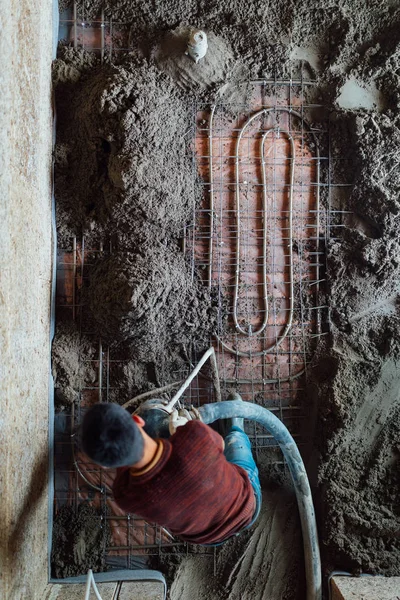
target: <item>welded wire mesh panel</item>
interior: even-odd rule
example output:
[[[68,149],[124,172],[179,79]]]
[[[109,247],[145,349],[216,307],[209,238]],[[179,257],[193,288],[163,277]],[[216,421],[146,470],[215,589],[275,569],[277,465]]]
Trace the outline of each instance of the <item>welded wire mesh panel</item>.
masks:
[[[105,470],[90,462],[81,450],[79,442],[79,427],[86,410],[98,402],[115,401],[121,385],[113,371],[119,372],[128,358],[121,358],[121,348],[107,346],[90,327],[91,322],[83,291],[84,286],[96,259],[102,255],[112,253],[112,247],[87,248],[84,239],[73,238],[67,248],[58,248],[57,257],[56,313],[58,322],[74,324],[81,338],[91,345],[92,351],[89,358],[83,350],[78,357],[78,367],[84,374],[75,401],[67,408],[60,412],[56,409],[54,444],[54,505],[55,513],[65,505],[72,506],[76,512],[79,506],[86,503],[97,509],[99,516],[99,528],[109,528],[110,536],[102,538],[104,542],[103,554],[107,564],[112,567],[125,568],[143,567],[150,556],[171,552],[203,554],[215,559],[215,550],[211,548],[200,548],[183,543],[176,539],[165,529],[119,509],[112,497],[111,488],[115,474],[113,470]],[[199,404],[200,392],[203,385],[197,377],[187,396],[192,404]],[[55,391],[56,398],[63,390],[58,387]],[[186,373],[176,373],[181,379]]]
[[[96,402],[116,401],[122,384],[117,377],[130,357],[122,358],[120,348],[109,348],[88,325],[87,310],[82,294],[82,288],[89,275],[94,262],[100,255],[112,253],[112,247],[87,248],[84,239],[73,238],[67,248],[57,248],[57,278],[56,311],[58,321],[75,323],[81,337],[92,341],[95,352],[89,358],[81,354],[78,367],[95,375],[81,384],[78,400],[70,408],[56,413],[54,446],[55,484],[54,494],[55,514],[63,506],[68,505],[77,510],[81,504],[88,503],[99,510],[99,527],[109,526],[111,534],[110,542],[102,549],[108,566],[133,568],[142,566],[149,556],[172,552],[194,552],[215,559],[215,549],[194,547],[173,538],[166,530],[132,515],[126,515],[113,503],[110,487],[115,474],[111,471],[107,472],[89,461],[80,450],[77,432],[85,411]],[[130,49],[130,24],[118,21],[100,11],[96,18],[88,17],[84,0],[76,0],[72,7],[60,14],[59,40],[64,46],[89,52],[100,57],[102,62],[113,62]],[[199,406],[203,385],[209,390],[208,397],[212,400],[213,388],[207,380],[203,383],[197,377],[187,396],[187,401]],[[188,374],[186,370],[175,374],[178,381]],[[194,354],[192,359],[195,363],[197,358]]]
[[[65,44],[81,50],[86,50],[98,55],[103,60],[112,63],[119,55],[124,53],[129,50],[130,46],[129,34],[130,30],[130,23],[119,21],[112,18],[112,16],[105,16],[104,11],[99,11],[98,15],[94,18],[88,15],[84,0],[76,0],[71,7],[60,14],[59,39]]]
[[[184,248],[193,269],[199,271],[219,307],[218,326],[210,343],[216,348],[224,400],[235,389],[247,400],[266,406],[281,418],[302,448],[309,435],[309,416],[305,391],[305,375],[319,339],[327,333],[327,311],[321,301],[325,280],[324,252],[327,241],[337,235],[342,224],[341,197],[347,193],[349,183],[335,182],[330,159],[328,119],[314,126],[311,114],[318,107],[306,100],[309,82],[255,82],[251,102],[247,106],[197,105],[193,111],[193,173],[203,201],[193,209],[193,223],[186,228]],[[82,384],[78,400],[71,408],[56,416],[55,451],[55,510],[67,503],[75,507],[88,502],[99,510],[99,526],[109,525],[112,537],[103,549],[108,565],[133,567],[150,556],[168,552],[198,552],[197,548],[176,541],[162,528],[121,512],[112,500],[110,489],[113,474],[87,462],[74,436],[85,411],[97,401],[112,401],[118,393],[118,379],[112,375],[124,361],[117,349],[107,347],[87,325],[82,287],[96,258],[101,254],[112,252],[112,248],[86,248],[84,240],[72,239],[69,247],[58,249],[57,278],[57,317],[75,322],[81,335],[92,340],[95,351],[90,357],[81,356],[82,363],[88,361],[95,376]],[[281,455],[268,432],[248,421],[245,426],[255,451],[275,463],[282,463]],[[209,372],[205,368],[186,392],[185,402],[196,406],[216,400]],[[193,353],[189,358],[188,370],[200,359]],[[187,371],[173,374],[176,382],[186,376]],[[215,558],[215,549],[201,549],[205,553]],[[250,121],[262,109],[269,110]],[[293,112],[279,111],[280,106]]]
[[[327,333],[327,308],[321,301],[325,275],[324,253],[327,239],[336,224],[330,215],[330,182],[328,118],[314,125],[313,114],[324,107],[313,102],[313,82],[300,80],[254,82],[248,105],[197,105],[194,110],[194,174],[204,201],[195,209],[193,229],[188,232],[187,250],[192,262],[202,273],[212,295],[218,301],[219,320],[214,339],[224,396],[235,389],[246,400],[258,403],[276,412],[301,445],[310,433],[304,425],[309,415],[305,393],[305,377],[319,338]],[[252,423],[247,423],[247,431],[257,452],[270,450],[275,444],[270,436]],[[274,462],[281,462],[280,452],[269,455]]]
[[[193,222],[186,228],[184,248],[194,273],[197,268],[220,308],[218,326],[210,342],[216,348],[224,400],[232,390],[238,390],[244,399],[267,407],[283,420],[301,447],[307,440],[308,409],[305,393],[305,376],[320,336],[326,334],[327,311],[321,301],[325,277],[324,252],[327,240],[337,235],[342,224],[342,201],[349,187],[349,182],[337,182],[330,162],[329,121],[325,108],[315,102],[314,83],[304,79],[301,67],[299,79],[262,81],[253,83],[251,99],[246,105],[196,105],[193,109],[193,175],[203,201],[193,208]],[[110,488],[113,475],[88,462],[80,450],[76,432],[86,410],[98,401],[114,401],[119,391],[118,373],[125,360],[117,349],[107,347],[88,326],[82,288],[96,258],[101,254],[112,252],[112,248],[87,248],[83,239],[72,239],[69,247],[58,249],[57,270],[57,319],[74,321],[81,336],[91,340],[94,351],[90,356],[80,356],[80,363],[94,375],[82,383],[77,400],[70,408],[56,415],[55,440],[55,512],[66,503],[76,508],[86,502],[99,509],[99,527],[109,524],[111,535],[103,550],[108,565],[133,568],[149,556],[170,552],[199,552],[198,548],[181,543],[160,527],[121,512],[112,500]],[[76,0],[73,9],[62,14],[60,21],[60,39],[69,46],[94,52],[105,62],[112,62],[130,46],[129,24],[117,22],[101,13],[94,19],[87,19],[84,1]],[[276,463],[283,461],[269,433],[249,421],[246,428],[256,452]],[[183,400],[196,406],[216,400],[210,374],[206,368],[193,382]],[[184,378],[200,357],[189,352],[187,369],[174,373],[175,382]],[[215,559],[215,549],[202,548],[201,552]]]

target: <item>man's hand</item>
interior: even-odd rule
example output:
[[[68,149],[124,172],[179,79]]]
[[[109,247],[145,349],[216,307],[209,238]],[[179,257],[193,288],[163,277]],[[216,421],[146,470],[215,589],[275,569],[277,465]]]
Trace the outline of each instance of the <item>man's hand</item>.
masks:
[[[182,408],[178,410],[174,410],[171,414],[169,421],[169,429],[171,436],[175,433],[177,428],[186,424],[190,420],[192,420],[192,417],[187,409]]]

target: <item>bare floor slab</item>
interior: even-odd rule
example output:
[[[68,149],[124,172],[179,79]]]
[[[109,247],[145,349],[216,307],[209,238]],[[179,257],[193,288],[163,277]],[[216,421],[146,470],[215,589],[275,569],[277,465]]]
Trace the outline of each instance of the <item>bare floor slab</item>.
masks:
[[[382,577],[378,576],[374,577],[363,576],[358,578],[352,577],[336,577],[331,580],[332,592],[332,600],[353,600],[357,599],[366,600],[398,600],[400,597],[400,577]]]

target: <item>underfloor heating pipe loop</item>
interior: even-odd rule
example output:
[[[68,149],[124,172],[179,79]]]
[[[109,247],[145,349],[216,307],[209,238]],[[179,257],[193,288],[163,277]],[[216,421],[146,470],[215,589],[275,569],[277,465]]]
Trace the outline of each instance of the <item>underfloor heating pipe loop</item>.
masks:
[[[320,153],[317,139],[311,127],[300,112],[288,107],[275,107],[261,109],[249,117],[240,130],[235,145],[235,194],[236,202],[235,211],[237,226],[235,260],[235,277],[233,307],[233,318],[236,331],[241,335],[253,337],[261,334],[267,326],[269,309],[268,304],[267,275],[267,231],[268,221],[266,188],[267,182],[264,151],[265,141],[271,132],[283,134],[288,138],[290,148],[289,203],[288,217],[289,241],[288,245],[289,257],[289,298],[290,304],[288,317],[283,331],[274,343],[263,350],[256,352],[245,352],[230,346],[224,342],[216,335],[219,342],[226,350],[238,356],[247,357],[263,356],[280,346],[287,336],[292,326],[294,310],[293,236],[293,202],[295,163],[296,159],[294,141],[289,128],[283,129],[278,126],[273,126],[262,135],[260,142],[261,173],[262,177],[263,217],[263,289],[264,317],[262,325],[256,331],[247,331],[240,326],[237,312],[240,280],[240,255],[241,251],[240,234],[241,221],[240,216],[240,144],[245,131],[252,122],[266,115],[283,113],[288,115],[289,119],[294,118],[298,119],[302,126],[310,135],[315,146],[316,168],[315,197],[317,221],[316,229],[319,236],[320,172]],[[213,129],[216,105],[211,106],[208,140],[209,150],[210,206],[210,230],[209,249],[208,282],[209,290],[212,286],[212,276],[214,233],[214,218],[213,135]],[[292,381],[291,376],[286,381]]]
[[[248,402],[239,400],[235,401],[225,401],[203,405],[199,410],[203,422],[209,424],[217,420],[237,417],[255,421],[266,428],[279,445],[288,465],[294,486],[299,509],[303,539],[307,590],[306,600],[321,600],[321,568],[319,547],[315,514],[310,486],[303,461],[294,440],[285,426],[273,413],[261,406]]]

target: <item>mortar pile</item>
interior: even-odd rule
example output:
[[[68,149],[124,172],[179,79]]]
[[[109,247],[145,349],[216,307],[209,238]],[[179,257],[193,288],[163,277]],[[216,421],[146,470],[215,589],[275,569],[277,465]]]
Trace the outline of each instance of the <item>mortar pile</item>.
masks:
[[[96,253],[92,270],[82,290],[82,299],[89,310],[83,320],[110,345],[124,343],[124,349],[139,362],[165,364],[166,357],[175,356],[193,344],[197,347],[207,346],[216,316],[212,311],[210,299],[200,284],[197,274],[191,272],[180,249],[180,239],[197,203],[192,168],[192,160],[188,147],[190,140],[190,115],[187,105],[171,79],[142,59],[130,56],[119,66],[94,66],[84,53],[80,55],[66,51],[64,59],[57,62],[57,100],[60,112],[58,127],[56,162],[56,186],[59,245],[68,245],[73,236],[84,236],[86,247],[111,251]],[[76,70],[75,78],[64,80],[64,75],[71,62]]]

